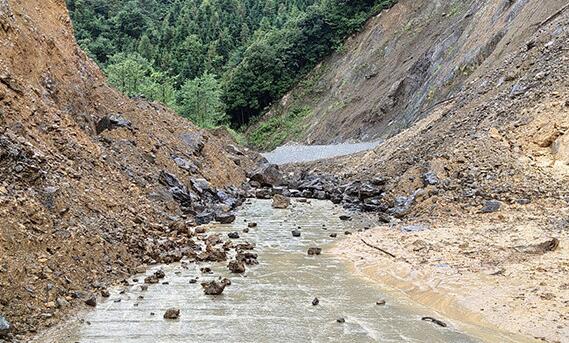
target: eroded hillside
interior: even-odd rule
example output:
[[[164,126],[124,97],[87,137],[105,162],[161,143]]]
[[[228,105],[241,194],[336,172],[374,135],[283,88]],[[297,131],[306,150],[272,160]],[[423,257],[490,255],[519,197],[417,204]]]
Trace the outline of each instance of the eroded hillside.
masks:
[[[263,148],[273,148],[284,141],[294,141],[310,143],[331,143],[349,140],[368,140],[391,137],[426,116],[432,109],[453,98],[467,85],[488,73],[510,53],[526,42],[540,23],[567,3],[562,0],[494,0],[490,1],[470,0],[421,1],[401,0],[393,7],[370,20],[364,30],[347,41],[343,49],[320,64],[308,77],[271,109],[262,122],[248,131],[254,139],[263,136],[253,142]]]
[[[59,319],[72,304],[81,304],[94,292],[98,292],[110,282],[123,278],[143,263],[176,261],[193,251],[190,228],[194,224],[194,215],[200,221],[207,221],[235,207],[241,199],[237,188],[245,179],[243,168],[249,161],[236,149],[191,124],[158,104],[128,99],[106,85],[103,75],[76,45],[64,0],[1,0],[0,8],[0,314],[13,324],[12,335],[32,332]]]
[[[374,278],[404,290],[417,300],[445,312],[443,303],[452,302],[472,311],[477,319],[504,329],[544,341],[563,342],[567,340],[569,289],[567,282],[569,229],[566,185],[569,181],[569,77],[569,8],[565,1],[487,1],[471,3],[479,8],[469,16],[477,17],[469,25],[489,25],[468,43],[477,44],[502,24],[516,29],[506,31],[491,52],[457,84],[454,92],[442,84],[435,90],[449,94],[430,102],[419,101],[421,90],[405,93],[403,107],[393,112],[393,125],[410,126],[396,134],[389,127],[360,121],[362,117],[350,116],[349,109],[358,110],[355,104],[333,113],[323,126],[311,126],[306,136],[327,142],[333,127],[341,135],[356,127],[362,132],[386,134],[387,140],[372,151],[344,158],[289,167],[294,186],[302,190],[317,191],[348,206],[379,211],[379,220],[386,223],[373,232],[355,236],[347,250],[356,261],[367,260],[365,271]],[[445,70],[452,70],[461,64],[444,64],[440,73],[416,83],[421,87],[445,78]],[[393,261],[361,245],[361,239],[396,256]],[[362,100],[380,103],[387,97],[378,87],[375,98],[363,95]],[[423,297],[424,283],[439,295],[433,298]],[[411,111],[414,103],[430,109],[417,112]],[[345,183],[340,187],[329,181],[331,175]],[[412,2],[401,1],[399,11]],[[456,318],[465,318],[464,313],[455,313]],[[344,126],[340,125],[346,117],[351,119]],[[331,87],[338,87],[343,82],[333,82]],[[462,49],[457,42],[451,49]],[[294,103],[294,92],[288,100]],[[473,56],[463,51],[460,56]],[[359,136],[347,134],[344,138]]]

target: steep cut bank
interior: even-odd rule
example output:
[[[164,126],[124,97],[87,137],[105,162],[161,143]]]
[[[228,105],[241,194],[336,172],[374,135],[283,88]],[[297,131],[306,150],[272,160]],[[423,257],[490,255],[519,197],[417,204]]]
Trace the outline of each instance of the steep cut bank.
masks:
[[[382,223],[371,231],[351,237],[339,250],[356,263],[362,272],[379,281],[398,287],[418,301],[437,308],[455,304],[463,307],[478,318],[507,330],[549,342],[569,341],[569,283],[569,226],[568,222],[569,142],[569,7],[565,1],[487,1],[485,6],[473,14],[479,23],[490,19],[500,5],[509,4],[508,11],[518,7],[517,21],[513,16],[509,22],[518,23],[519,29],[505,34],[501,41],[483,64],[475,70],[449,100],[421,113],[422,119],[389,139],[372,151],[354,156],[288,167],[289,184],[307,195],[331,199],[346,206],[378,213],[375,218]],[[363,242],[390,252],[395,258],[371,248]],[[438,297],[428,298],[425,294],[439,293]],[[404,122],[406,112],[400,112]]]
[[[435,107],[453,99],[461,89],[482,75],[491,72],[495,66],[527,40],[536,29],[536,25],[567,3],[562,0],[494,0],[490,1],[470,0],[419,1],[400,0],[395,6],[370,20],[363,31],[347,41],[343,51],[333,55],[316,67],[309,76],[272,108],[262,121],[248,131],[254,142],[264,149],[271,149],[286,141],[314,144],[336,143],[351,140],[371,140],[391,137],[423,118]]]
[[[243,167],[252,162],[236,148],[196,127],[158,104],[128,99],[106,85],[103,75],[78,47],[74,40],[71,23],[63,0],[0,0],[0,339],[17,339],[59,320],[71,307],[82,304],[111,283],[126,277],[147,263],[176,261],[194,252],[190,228],[197,222],[206,222],[231,210],[242,200],[237,187],[246,179]]]

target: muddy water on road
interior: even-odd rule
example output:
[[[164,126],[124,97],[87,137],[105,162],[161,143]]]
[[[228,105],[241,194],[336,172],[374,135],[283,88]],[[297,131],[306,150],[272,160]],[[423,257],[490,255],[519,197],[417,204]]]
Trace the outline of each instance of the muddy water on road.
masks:
[[[434,315],[424,308],[414,308],[409,304],[386,295],[375,285],[350,273],[347,263],[329,253],[334,241],[329,235],[336,232],[340,240],[346,230],[352,230],[359,224],[339,221],[340,209],[328,202],[314,201],[310,204],[294,203],[292,208],[287,210],[272,210],[269,201],[255,200],[242,208],[235,224],[210,226],[210,232],[240,231],[241,237],[238,241],[256,242],[260,265],[248,268],[244,275],[229,274],[225,264],[173,265],[160,267],[166,272],[167,285],[151,285],[147,291],[141,291],[140,286],[144,276],[138,276],[138,282],[123,294],[118,294],[122,289],[115,289],[109,300],[100,303],[96,309],[86,314],[85,322],[60,333],[57,342],[105,343],[182,342],[385,342],[475,342],[477,341],[451,328],[442,328],[420,320],[422,315]],[[232,285],[228,286],[222,296],[214,297],[204,295],[199,281],[209,280],[221,276],[230,277]],[[181,308],[180,320],[164,321],[163,314],[170,307]],[[325,248],[321,256],[307,257],[307,249],[314,246]],[[241,232],[247,225],[245,220],[257,222],[258,226],[246,234]],[[202,275],[198,269],[207,265],[213,267],[214,275]],[[300,226],[303,235],[299,238],[292,238],[291,230]],[[201,277],[197,284],[190,284],[189,280],[197,276]],[[387,305],[379,306],[375,303],[381,299],[387,299]],[[315,296],[321,300],[318,306],[311,305]],[[337,318],[345,318],[345,323],[338,323]]]

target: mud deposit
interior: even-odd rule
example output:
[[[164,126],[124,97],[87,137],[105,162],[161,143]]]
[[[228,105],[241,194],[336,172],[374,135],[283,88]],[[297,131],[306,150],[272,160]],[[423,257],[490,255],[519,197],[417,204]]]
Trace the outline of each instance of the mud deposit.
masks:
[[[342,221],[338,218],[344,212],[327,201],[314,201],[310,203],[294,202],[290,209],[272,210],[270,201],[256,200],[244,205],[234,225],[208,225],[208,232],[239,232],[240,237],[234,243],[255,242],[259,265],[249,266],[244,274],[230,274],[226,264],[178,264],[151,268],[147,276],[162,268],[166,275],[160,284],[150,285],[146,291],[141,290],[144,276],[138,276],[130,279],[131,286],[115,288],[107,300],[100,301],[95,310],[85,313],[82,320],[76,319],[39,338],[43,342],[79,342],[83,343],[106,342],[358,342],[425,342],[474,342],[478,341],[455,330],[450,322],[446,329],[420,319],[424,316],[433,316],[445,320],[425,308],[418,308],[403,300],[395,299],[370,282],[351,273],[348,264],[330,252],[336,240],[342,239],[346,231],[356,232],[363,224],[356,221]],[[232,282],[221,296],[205,296],[199,283],[228,276]],[[162,317],[168,308],[180,308],[180,317],[176,320],[167,320]],[[310,256],[306,253],[310,247],[322,247],[322,255]],[[290,232],[300,226],[301,237],[294,238]],[[204,274],[199,270],[204,267],[212,267],[213,274]],[[258,226],[250,228],[248,233],[243,233],[249,222],[256,222]],[[316,296],[319,300],[318,305],[312,305]],[[196,283],[189,282],[199,276]],[[339,238],[330,238],[335,233]]]

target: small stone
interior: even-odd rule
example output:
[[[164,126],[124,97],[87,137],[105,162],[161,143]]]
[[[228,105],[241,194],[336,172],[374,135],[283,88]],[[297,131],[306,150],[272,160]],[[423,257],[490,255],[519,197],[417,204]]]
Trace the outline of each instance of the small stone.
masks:
[[[238,232],[230,232],[229,234],[228,232],[228,237],[231,239],[238,239],[240,237]]]
[[[65,308],[69,306],[70,304],[66,299],[62,297],[58,297],[56,300],[57,307],[60,308]]]
[[[301,236],[301,232],[299,230],[295,229],[296,230],[292,230],[292,236],[295,237],[299,237]]]
[[[96,307],[97,305],[97,300],[95,295],[91,295],[86,301],[85,299],[85,304],[87,304],[89,306]]]
[[[228,266],[229,270],[233,273],[244,273],[246,269],[245,266],[245,264],[241,261],[235,260],[233,260],[229,262]]]
[[[485,202],[483,208],[481,209],[481,213],[493,213],[499,211],[501,207],[501,202],[500,202],[496,200],[490,200]]]
[[[316,297],[315,297],[312,302],[312,305],[315,306],[319,305],[319,299]]]
[[[165,274],[163,270],[159,270],[155,272],[154,275],[157,279],[161,279],[165,278]]]
[[[191,284],[193,284],[197,283],[197,279],[195,278],[193,278],[189,280],[190,285]]]
[[[101,289],[101,296],[105,298],[106,298],[110,297],[110,293],[107,289],[103,289],[102,291]]]
[[[12,326],[11,324],[4,316],[0,315],[0,338],[4,337],[8,335],[12,328]]]
[[[316,255],[320,255],[322,251],[322,249],[317,247],[312,247],[308,249],[308,255],[312,255],[310,256]]]
[[[249,228],[245,228],[244,230],[243,228],[243,233],[249,233]]]
[[[141,291],[147,291],[148,289],[148,285],[141,285],[140,288],[141,286]]]
[[[346,319],[345,321],[345,318],[339,318],[335,321],[337,321],[337,323],[341,323],[341,324],[345,323]]]
[[[253,228],[257,227],[258,224],[255,222],[251,222],[249,223],[248,224],[248,228]]]
[[[331,238],[336,238],[337,236],[337,234],[335,233],[333,233],[331,234],[330,235]]]
[[[157,279],[155,276],[149,276],[145,278],[144,281],[145,284],[155,284],[159,283],[158,277]]]
[[[346,235],[350,235],[353,234],[349,231],[345,231],[344,234]]]
[[[386,300],[382,300],[384,299],[378,301],[377,300],[376,305],[381,306],[386,305]]]
[[[164,314],[164,319],[173,320],[178,319],[180,315],[180,309],[176,308],[169,308]]]
[[[342,215],[338,218],[343,221],[348,221],[352,219],[352,217],[348,215]]]

